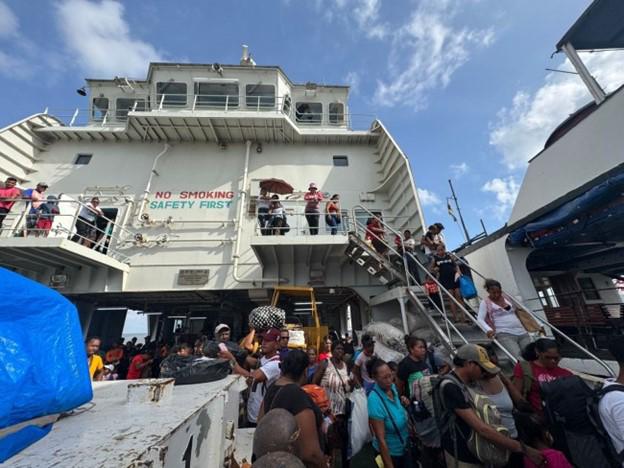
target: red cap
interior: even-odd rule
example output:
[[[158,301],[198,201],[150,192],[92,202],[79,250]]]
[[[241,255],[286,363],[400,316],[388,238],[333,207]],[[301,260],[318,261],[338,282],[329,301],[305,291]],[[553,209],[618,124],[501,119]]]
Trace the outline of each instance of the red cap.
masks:
[[[271,328],[264,332],[262,336],[262,340],[270,342],[279,341],[281,334],[280,330],[276,328]]]

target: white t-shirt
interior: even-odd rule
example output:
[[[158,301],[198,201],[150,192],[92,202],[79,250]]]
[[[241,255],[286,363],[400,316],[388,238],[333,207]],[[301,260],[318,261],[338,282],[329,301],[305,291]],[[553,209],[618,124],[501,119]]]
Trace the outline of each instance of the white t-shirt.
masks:
[[[266,380],[262,382],[253,381],[247,407],[247,415],[250,422],[255,423],[257,419],[266,389],[279,378],[280,374],[279,359],[279,354],[268,359],[263,356],[260,361],[261,366],[259,370],[263,372],[266,377]]]
[[[599,403],[599,412],[601,420],[610,437],[614,447],[618,453],[624,450],[624,391],[612,391],[602,397]],[[617,384],[614,379],[606,379],[604,387]],[[621,465],[624,467],[624,463]]]
[[[94,222],[99,214],[101,217],[103,214],[100,208],[94,206],[90,201],[84,206],[82,207],[79,213],[79,217],[84,219],[90,222]]]
[[[416,242],[414,238],[411,238],[404,240],[403,244],[406,250],[414,250],[416,245]]]
[[[354,365],[360,367],[361,376],[364,381],[368,383],[374,383],[373,379],[370,378],[366,365],[370,360],[373,356],[366,356],[364,352],[361,352],[357,358],[354,363]]]
[[[515,307],[505,299],[505,304],[510,306],[509,310],[502,308],[491,301],[491,318],[495,325],[496,333],[505,333],[515,335],[523,335],[527,333],[527,331],[522,325],[515,312]],[[479,306],[478,321],[483,328],[487,331],[491,331],[491,327],[487,324],[485,320],[487,313],[487,301],[483,300]]]

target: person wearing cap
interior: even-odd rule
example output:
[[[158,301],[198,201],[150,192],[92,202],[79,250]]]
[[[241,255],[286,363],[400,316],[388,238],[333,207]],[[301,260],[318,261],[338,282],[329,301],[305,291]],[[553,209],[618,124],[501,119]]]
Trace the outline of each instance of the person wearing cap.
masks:
[[[362,336],[362,351],[356,359],[352,370],[354,378],[356,384],[362,386],[368,395],[372,389],[375,382],[369,374],[367,368],[367,364],[372,358],[374,354],[375,341],[371,335],[366,334]]]
[[[259,361],[259,368],[249,371],[240,366],[233,355],[229,350],[219,352],[219,357],[230,361],[234,373],[245,377],[249,380],[250,392],[247,404],[247,418],[250,427],[255,427],[262,402],[267,388],[280,377],[280,360],[278,352],[280,336],[280,330],[275,328],[271,328],[263,333],[261,343],[262,356]]]
[[[306,201],[305,210],[305,216],[309,226],[310,231],[310,235],[317,235],[318,233],[320,210],[320,204],[323,200],[323,195],[318,190],[316,183],[310,183],[309,186],[308,191],[304,196],[304,200]]]
[[[446,462],[448,467],[466,468],[483,467],[481,461],[469,450],[467,442],[473,431],[493,443],[514,453],[522,453],[539,466],[543,461],[543,455],[538,451],[499,432],[494,428],[486,423],[476,414],[471,394],[467,387],[483,378],[485,374],[497,375],[501,369],[491,362],[485,349],[480,346],[472,344],[465,344],[459,348],[453,361],[454,367],[452,371],[442,378],[437,388],[439,400],[441,402],[442,414],[435,414],[439,418],[438,424],[441,429],[441,441],[445,454]]]
[[[79,212],[75,227],[76,229],[76,233],[71,240],[83,245],[90,249],[96,237],[96,223],[98,217],[103,217],[104,215],[102,211],[99,207],[100,201],[98,197],[93,197],[90,202],[82,206]]]
[[[215,341],[222,343],[226,343],[230,341],[231,333],[231,329],[227,324],[221,323],[216,326],[214,331],[214,335]]]
[[[0,227],[1,229],[4,220],[17,200],[18,201],[22,196],[22,191],[16,187],[17,179],[13,177],[8,177],[5,182],[3,187],[0,188]]]

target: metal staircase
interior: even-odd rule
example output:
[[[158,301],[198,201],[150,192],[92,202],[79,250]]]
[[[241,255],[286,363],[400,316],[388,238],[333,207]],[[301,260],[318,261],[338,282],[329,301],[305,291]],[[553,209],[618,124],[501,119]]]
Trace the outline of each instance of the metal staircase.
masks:
[[[519,356],[513,356],[498,340],[488,338],[476,319],[477,311],[469,305],[457,300],[415,255],[405,252],[403,236],[368,209],[362,206],[356,206],[353,210],[353,229],[349,234],[349,245],[345,254],[363,268],[371,275],[390,288],[402,288],[406,300],[410,306],[410,310],[426,323],[435,340],[453,354],[458,346],[466,343],[485,344],[493,344],[499,351],[499,361],[503,367],[508,368],[517,362]],[[557,334],[580,350],[590,359],[601,365],[609,376],[616,376],[610,366],[571,338],[513,298],[509,296],[517,307],[521,307],[528,312],[549,331]],[[376,218],[384,229],[385,233],[396,237],[398,245],[366,230],[366,221],[371,218]],[[437,284],[440,296],[441,308],[431,300],[424,288],[420,283],[423,278],[428,278]],[[450,301],[454,302],[461,316],[468,319],[469,324],[456,324],[448,317],[446,309]],[[387,251],[382,254],[376,251],[370,243],[364,240],[367,234],[382,242]],[[462,263],[478,276],[485,278],[464,261],[456,257],[457,261]],[[404,328],[408,329],[403,316]],[[366,219],[361,218],[364,212]]]

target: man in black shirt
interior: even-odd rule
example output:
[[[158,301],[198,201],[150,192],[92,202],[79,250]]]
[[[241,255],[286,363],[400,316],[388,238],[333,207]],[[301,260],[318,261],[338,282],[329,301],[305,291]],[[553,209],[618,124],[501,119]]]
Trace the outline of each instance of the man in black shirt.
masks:
[[[474,409],[472,398],[466,386],[481,378],[483,373],[497,374],[501,370],[489,360],[487,353],[482,347],[472,344],[466,344],[459,348],[454,359],[454,367],[451,373],[444,377],[438,387],[441,413],[436,415],[440,420],[442,449],[444,449],[447,466],[451,468],[475,468],[483,466],[480,460],[468,449],[467,442],[472,432],[476,431],[484,438],[512,452],[523,453],[539,466],[544,459],[540,452],[500,433],[480,419]]]

